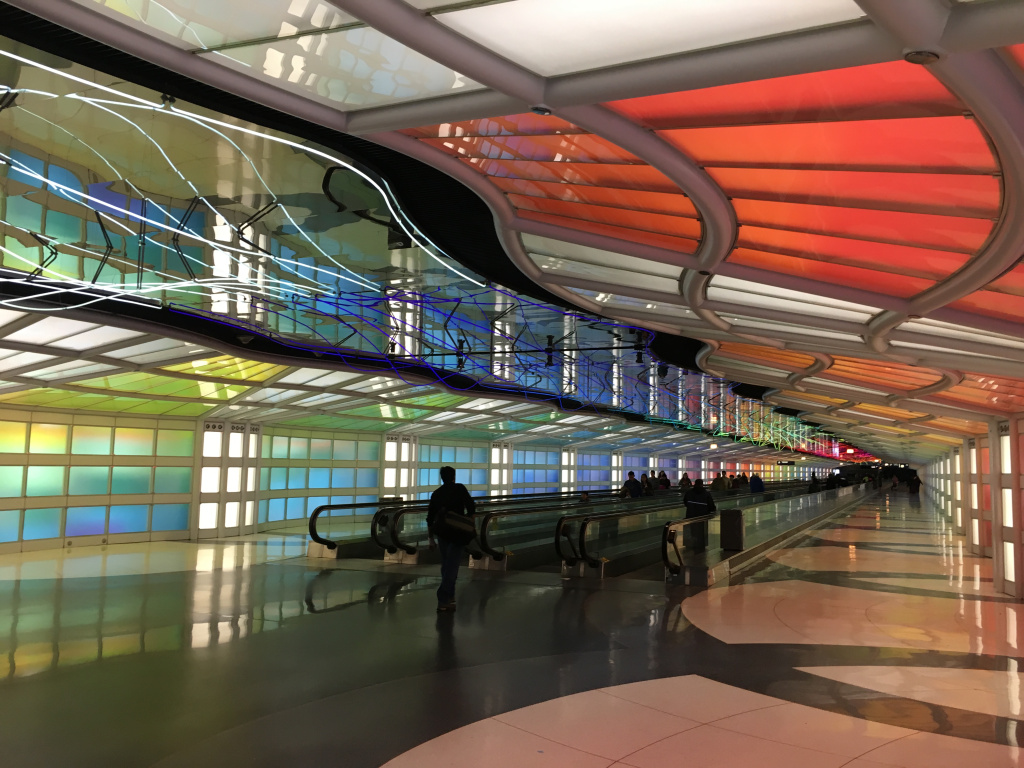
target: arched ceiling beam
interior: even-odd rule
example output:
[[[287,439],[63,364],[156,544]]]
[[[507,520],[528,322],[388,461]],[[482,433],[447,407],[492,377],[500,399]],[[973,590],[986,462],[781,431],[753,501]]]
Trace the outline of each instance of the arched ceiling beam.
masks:
[[[998,220],[985,246],[966,265],[932,287],[913,297],[906,313],[886,312],[875,317],[869,325],[869,343],[880,352],[888,345],[887,334],[911,317],[925,315],[985,286],[1017,263],[1024,249],[1024,105],[1020,83],[996,51],[950,52],[943,47],[942,40],[951,20],[951,6],[943,0],[856,0],[872,20],[910,51],[929,51],[939,55],[938,60],[928,65],[929,71],[964,103],[987,133],[999,158],[1003,181],[1003,206]]]
[[[546,79],[508,60],[457,33],[400,0],[331,0],[332,4],[414,50],[485,85],[536,106],[550,108],[546,101]],[[698,262],[709,270],[725,259],[733,245],[737,228],[735,211],[725,194],[706,172],[683,153],[655,134],[604,106],[589,104],[556,109],[559,116],[629,151],[665,175],[686,194],[699,212],[703,226],[702,240],[696,255]]]

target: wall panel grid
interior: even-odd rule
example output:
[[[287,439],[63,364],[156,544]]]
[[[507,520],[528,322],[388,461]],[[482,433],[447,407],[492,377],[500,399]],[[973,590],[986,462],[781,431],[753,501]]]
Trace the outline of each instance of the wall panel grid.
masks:
[[[77,545],[187,538],[194,477],[195,423],[190,421],[0,410],[0,551],[17,551]]]
[[[392,495],[382,488],[384,454],[381,436],[356,433],[333,433],[289,428],[265,426],[260,434],[256,498],[256,527],[258,531],[273,530],[303,532],[310,512],[318,506],[329,504],[376,503],[381,495]],[[356,510],[342,509],[330,513],[329,517],[357,518]]]

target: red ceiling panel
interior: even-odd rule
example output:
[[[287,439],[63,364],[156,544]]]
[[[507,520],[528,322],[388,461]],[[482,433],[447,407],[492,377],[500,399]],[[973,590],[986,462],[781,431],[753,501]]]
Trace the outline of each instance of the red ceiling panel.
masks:
[[[464,161],[483,173],[493,176],[606,187],[678,193],[680,189],[660,172],[647,165],[625,165],[586,163],[572,163],[485,159],[465,159]]]
[[[511,195],[510,200],[519,210],[531,210],[544,213],[602,223],[698,240],[701,234],[701,226],[698,219],[656,214],[619,208],[614,208],[540,198]]]
[[[871,120],[847,122],[774,124],[702,128],[661,131],[660,135],[702,165],[749,165],[767,167],[829,168],[953,172],[966,170],[991,173],[997,171],[997,165],[984,136],[974,121],[961,116],[910,119]]]
[[[580,185],[494,177],[493,183],[508,194],[521,195],[609,206],[691,218],[697,218],[696,210],[691,200],[681,193],[673,194],[632,190],[624,190]]]
[[[895,275],[905,275],[932,280],[942,279],[961,267],[969,258],[964,254],[881,243],[874,243],[822,235],[748,226],[742,226],[737,241],[737,248],[769,252],[844,265],[879,270],[878,280],[892,281]],[[735,251],[729,260],[735,260]]]
[[[809,278],[827,283],[853,287],[886,295],[901,297],[909,297],[932,286],[934,281],[900,275],[885,275],[873,270],[847,266],[838,264],[742,248],[736,248],[729,257],[730,262],[763,269],[787,275]]]
[[[810,232],[867,240],[972,253],[984,243],[992,224],[990,220],[936,215],[766,201],[734,199],[733,203],[739,222],[761,227]]]
[[[912,211],[963,216],[995,217],[1000,207],[1001,191],[998,179],[991,175],[901,173],[830,170],[795,170],[710,167],[706,170],[730,197],[777,200],[787,202]]]
[[[611,163],[641,163],[638,158],[607,141],[591,134],[578,133],[562,135],[543,135],[422,139],[426,143],[437,147],[449,153],[469,157],[528,160],[548,162]]]
[[[519,214],[522,218],[545,222],[550,224],[602,235],[628,242],[635,242],[689,254],[695,253],[698,244],[696,240],[686,239],[640,230],[613,226],[609,224],[564,217],[527,210],[520,210]]]
[[[950,115],[960,114],[964,108],[926,69],[902,61],[855,67],[620,101],[609,104],[612,109],[655,128],[684,127],[778,122],[784,123]]]

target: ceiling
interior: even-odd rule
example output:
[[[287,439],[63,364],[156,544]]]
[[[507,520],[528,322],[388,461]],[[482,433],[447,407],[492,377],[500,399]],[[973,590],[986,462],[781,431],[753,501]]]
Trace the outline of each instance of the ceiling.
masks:
[[[698,361],[711,374],[771,388],[765,400],[793,410],[886,459],[923,462],[1017,412],[1024,376],[1020,314],[1024,306],[1024,202],[1024,1],[1007,0],[949,3],[944,0],[678,1],[530,0],[442,3],[425,0],[283,0],[258,4],[54,0],[42,8],[28,0],[11,4],[179,73],[313,122],[362,136],[439,168],[475,190],[491,207],[507,256],[539,286],[585,310],[643,328],[686,335],[706,342]]]

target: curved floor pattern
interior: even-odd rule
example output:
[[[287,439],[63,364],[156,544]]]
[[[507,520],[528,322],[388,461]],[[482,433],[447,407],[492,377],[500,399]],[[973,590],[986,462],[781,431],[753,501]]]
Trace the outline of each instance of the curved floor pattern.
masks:
[[[282,765],[342,764],[347,768],[430,768],[475,765],[523,768],[839,768],[1007,768],[1023,764],[1024,720],[1021,715],[1021,605],[993,591],[988,563],[967,556],[940,509],[901,497],[872,496],[754,566],[731,584],[700,592],[643,579],[563,580],[557,573],[462,571],[457,614],[434,614],[437,566],[308,560],[297,551],[301,538],[148,545],[0,557],[0,747],[4,768],[74,765],[78,768],[278,768]]]
[[[385,768],[434,768],[461,765],[460,755],[494,768],[565,766],[585,768],[778,768],[804,767],[891,768],[996,767],[1024,765],[1024,752],[1016,747],[1024,674],[1017,672],[1024,615],[1020,606],[991,591],[991,561],[963,555],[963,540],[953,535],[946,522],[911,499],[883,496],[811,533],[791,547],[774,552],[762,567],[742,583],[704,591],[682,602],[683,632],[698,630],[763,661],[769,677],[764,694],[694,674],[635,682],[561,697],[487,718],[444,734],[388,762]],[[846,645],[862,649],[878,664],[794,666],[789,674],[770,679],[786,649],[810,646],[810,657],[833,655]],[[941,668],[942,663],[967,667],[981,659],[1008,665],[1005,669]],[[803,690],[791,676],[802,672],[821,681]],[[981,731],[1002,729],[982,735],[966,723],[987,714]]]

